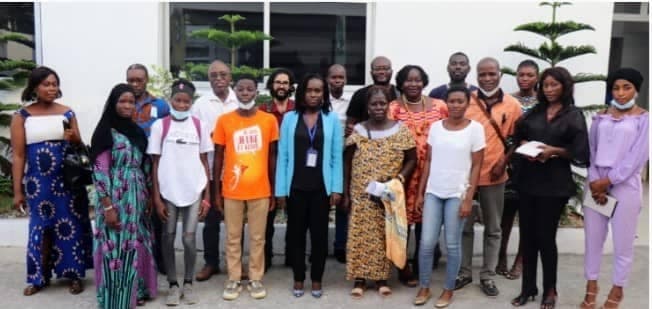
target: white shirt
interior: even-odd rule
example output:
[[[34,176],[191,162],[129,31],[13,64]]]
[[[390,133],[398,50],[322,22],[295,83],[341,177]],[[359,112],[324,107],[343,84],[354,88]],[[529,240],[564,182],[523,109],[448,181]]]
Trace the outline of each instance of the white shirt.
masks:
[[[330,99],[330,100],[333,112],[337,113],[339,121],[344,131],[346,119],[346,112],[350,103],[350,98],[346,97],[342,94],[343,95],[339,98],[334,98],[331,94]]]
[[[63,140],[64,134],[63,121],[67,119],[62,113],[58,115],[44,115],[30,116],[26,118],[24,122],[26,145],[51,140]]]
[[[189,117],[183,121],[171,121],[169,130],[163,142],[161,141],[163,128],[163,120],[158,120],[152,125],[147,150],[148,154],[160,155],[158,170],[158,183],[161,196],[178,207],[187,207],[199,200],[207,182],[206,173],[200,159],[200,153],[206,153],[213,150],[213,145],[207,129],[200,121],[202,131],[200,140],[193,119]]]
[[[444,128],[442,119],[432,124],[429,133],[427,142],[432,148],[430,167],[430,171],[427,184],[426,191],[440,198],[461,198],[469,184],[469,180],[472,162],[472,153],[485,148],[485,138],[483,126],[479,123],[472,120],[464,129],[453,131]]]
[[[190,112],[196,117],[200,119],[203,124],[205,124],[208,129],[207,133],[210,137],[212,131],[216,126],[217,120],[221,115],[232,111],[238,109],[238,101],[234,91],[229,87],[227,99],[223,101],[218,97],[214,93],[212,90],[199,98],[193,105]],[[214,156],[214,152],[212,149],[208,154],[208,160],[211,173],[211,178],[212,180],[212,175]]]

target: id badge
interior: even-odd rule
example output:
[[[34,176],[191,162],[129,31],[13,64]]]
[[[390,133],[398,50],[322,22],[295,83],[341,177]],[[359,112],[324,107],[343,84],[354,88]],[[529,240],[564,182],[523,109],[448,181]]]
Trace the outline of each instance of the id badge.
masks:
[[[306,167],[310,167],[313,168],[317,166],[318,153],[317,150],[313,149],[309,149],[307,152],[306,163]]]
[[[158,118],[158,114],[157,107],[153,106],[152,106],[150,110],[150,117],[154,119]]]

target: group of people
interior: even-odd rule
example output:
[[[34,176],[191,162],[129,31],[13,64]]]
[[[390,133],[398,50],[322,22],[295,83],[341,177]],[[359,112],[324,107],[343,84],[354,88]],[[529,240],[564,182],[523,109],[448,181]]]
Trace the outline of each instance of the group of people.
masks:
[[[576,190],[570,166],[588,167],[586,191],[598,205],[613,197],[619,201],[612,218],[584,207],[586,239],[585,272],[588,287],[581,308],[595,308],[601,253],[610,222],[614,236],[615,262],[613,286],[603,307],[618,308],[631,267],[637,218],[641,207],[641,171],[648,158],[648,112],[634,103],[644,79],[634,68],[611,71],[606,85],[615,99],[595,116],[589,131],[581,109],[574,105],[573,78],[562,66],[546,69],[540,75],[537,64],[529,59],[518,65],[518,92],[511,94],[502,91],[499,61],[486,57],[477,62],[477,86],[465,81],[471,66],[465,53],[451,54],[447,68],[451,81],[433,89],[428,97],[423,94],[429,83],[428,75],[419,65],[407,65],[397,72],[393,86],[391,60],[380,55],[371,62],[373,84],[357,90],[349,100],[345,95],[346,71],[342,65],[332,64],[325,77],[310,73],[297,82],[291,70],[279,69],[271,74],[266,85],[273,99],[257,105],[257,78],[244,74],[233,80],[229,67],[217,59],[207,69],[212,91],[195,100],[196,90],[192,82],[180,78],[171,85],[170,104],[147,93],[148,71],[138,63],[127,67],[127,83],[116,85],[111,91],[91,140],[90,153],[93,170],[95,227],[91,230],[87,194],[67,187],[63,180],[63,158],[69,146],[82,143],[74,111],[56,101],[61,95],[58,73],[44,66],[34,69],[21,99],[29,103],[13,116],[12,127],[14,205],[30,210],[26,297],[47,287],[53,274],[70,280],[70,293],[81,293],[86,269],[95,268],[96,295],[100,308],[133,308],[157,296],[157,271],[168,276],[167,306],[197,303],[192,280],[204,281],[219,273],[219,224],[224,219],[227,279],[221,296],[226,300],[237,299],[245,285],[253,299],[265,298],[264,274],[272,264],[274,221],[278,209],[286,210],[285,264],[293,269],[292,296],[303,297],[306,277],[306,236],[310,230],[310,295],[319,299],[324,293],[322,282],[328,250],[329,211],[336,207],[336,232],[333,251],[337,260],[346,264],[346,279],[354,281],[350,296],[362,299],[370,282],[384,298],[393,293],[388,281],[395,267],[404,286],[418,287],[413,304],[425,305],[431,297],[431,277],[441,255],[438,243],[442,226],[447,268],[442,291],[434,306],[441,309],[453,302],[453,293],[472,282],[473,224],[480,218],[484,225],[483,262],[479,275],[481,290],[490,297],[499,295],[495,275],[522,279],[521,292],[510,304],[521,307],[538,295],[536,275],[539,255],[543,264],[542,309],[556,307],[557,252],[555,235],[562,211]],[[518,211],[520,230],[519,251],[512,268],[507,270],[506,243]],[[183,283],[177,280],[174,244],[180,219],[184,262]],[[203,219],[204,267],[195,274],[197,225]],[[532,141],[541,142],[537,156],[517,154],[517,147]],[[249,239],[248,269],[242,264],[245,222]],[[414,256],[407,258],[408,238],[417,240]]]

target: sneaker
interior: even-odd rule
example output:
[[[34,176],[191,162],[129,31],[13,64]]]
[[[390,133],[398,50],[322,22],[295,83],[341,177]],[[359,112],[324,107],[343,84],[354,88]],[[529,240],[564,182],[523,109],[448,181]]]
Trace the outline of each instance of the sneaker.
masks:
[[[192,289],[192,284],[187,283],[183,285],[182,296],[183,299],[185,304],[190,305],[195,304],[197,303],[197,299]]]
[[[238,281],[230,280],[229,279],[225,285],[225,288],[223,292],[223,299],[228,300],[233,300],[239,297],[240,293],[242,290],[241,283]]]
[[[166,305],[169,306],[177,306],[180,304],[181,292],[178,286],[174,285],[169,289],[167,298],[166,299]]]
[[[499,292],[493,280],[489,279],[485,279],[487,280],[481,280],[481,281],[480,285],[482,290],[487,296],[491,297],[495,297],[499,295]]]
[[[249,291],[252,298],[257,299],[261,299],[265,297],[266,297],[266,290],[264,286],[261,281],[257,280],[253,280],[252,282],[251,280],[247,286],[248,290]]]
[[[455,290],[457,290],[461,289],[472,282],[472,278],[470,277],[460,275],[456,278],[455,285]]]

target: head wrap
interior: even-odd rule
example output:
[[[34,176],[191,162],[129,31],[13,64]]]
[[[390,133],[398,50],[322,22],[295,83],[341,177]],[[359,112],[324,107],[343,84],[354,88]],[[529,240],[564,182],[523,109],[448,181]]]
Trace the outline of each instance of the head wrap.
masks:
[[[616,80],[623,79],[628,81],[633,84],[637,92],[640,92],[640,88],[644,80],[644,78],[639,71],[632,68],[620,68],[610,73],[607,78],[607,90],[611,91]]]

